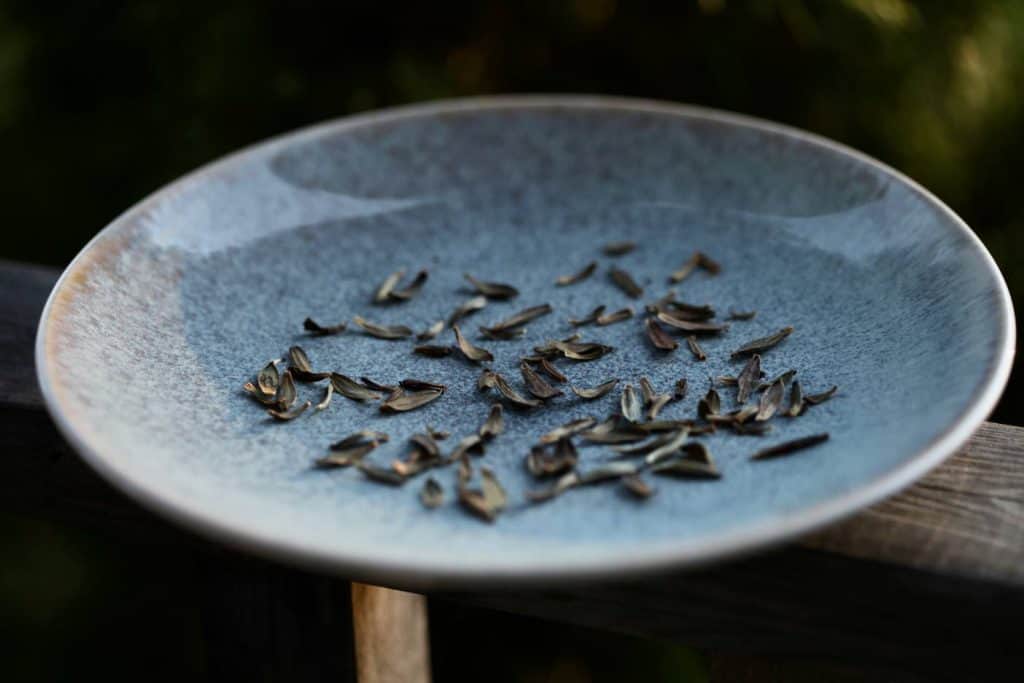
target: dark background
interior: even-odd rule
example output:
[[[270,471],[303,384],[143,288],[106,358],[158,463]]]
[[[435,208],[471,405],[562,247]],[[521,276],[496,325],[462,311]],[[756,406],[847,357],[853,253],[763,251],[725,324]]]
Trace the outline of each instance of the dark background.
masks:
[[[299,2],[79,2],[63,4],[0,0],[0,138],[3,234],[0,258],[64,266],[91,236],[125,208],[177,176],[240,146],[317,121],[396,104],[475,94],[522,92],[608,93],[694,103],[747,113],[809,129],[861,149],[919,180],[968,221],[998,261],[1016,301],[1024,299],[1024,208],[1019,170],[1024,163],[1024,1],[929,2],[906,0],[702,0],[664,4],[607,0],[334,5]],[[52,524],[5,516],[0,522],[0,620],[10,631],[15,654],[8,664],[18,678],[50,680],[149,669],[148,676],[159,679],[206,674],[202,605],[190,587],[198,572],[192,559],[150,548],[133,557],[114,541]],[[631,670],[652,680],[704,680],[699,653],[515,619],[435,608],[435,647],[444,649],[449,635],[470,647],[464,669],[445,669],[500,680],[615,680]],[[1023,389],[1020,362],[993,420],[1022,424]]]

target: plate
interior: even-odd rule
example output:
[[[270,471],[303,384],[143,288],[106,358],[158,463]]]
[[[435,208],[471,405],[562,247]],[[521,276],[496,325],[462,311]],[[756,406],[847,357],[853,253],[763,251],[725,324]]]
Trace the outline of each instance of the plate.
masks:
[[[979,240],[956,215],[915,183],[870,158],[811,134],[741,116],[685,106],[599,97],[540,96],[462,100],[396,109],[323,124],[251,147],[200,169],[150,196],[103,229],[67,268],[46,305],[37,340],[38,372],[46,401],[61,431],[99,473],[136,500],[187,527],[236,547],[375,583],[424,588],[515,584],[626,576],[693,565],[756,549],[827,524],[904,487],[956,450],[991,410],[1008,377],[1015,324],[1005,282]],[[384,430],[392,439],[370,457],[383,466],[408,452],[407,438],[429,425],[453,434],[446,446],[478,429],[495,397],[476,390],[479,367],[454,357],[435,359],[412,355],[413,340],[383,341],[351,329],[342,335],[310,338],[301,327],[307,315],[327,325],[359,315],[376,322],[424,329],[470,296],[463,274],[516,285],[518,299],[492,303],[464,323],[472,331],[532,304],[551,303],[555,312],[529,324],[525,339],[476,342],[495,353],[494,367],[519,387],[518,359],[540,341],[571,334],[567,320],[600,304],[639,311],[627,323],[580,329],[584,337],[616,349],[598,362],[558,362],[573,384],[588,387],[613,376],[634,384],[644,375],[662,392],[686,376],[691,393],[663,410],[666,418],[691,417],[711,378],[736,374],[743,365],[729,354],[743,342],[791,324],[797,331],[762,358],[768,376],[793,368],[807,393],[838,385],[837,396],[795,419],[775,418],[767,437],[714,434],[705,438],[724,477],[716,482],[651,478],[659,493],[646,501],[634,500],[614,485],[579,488],[541,506],[523,502],[532,483],[522,459],[539,434],[576,417],[603,418],[617,408],[618,392],[590,403],[565,395],[528,414],[506,410],[507,429],[474,464],[489,464],[509,492],[510,508],[490,525],[453,503],[454,468],[433,471],[448,493],[446,505],[427,511],[417,499],[422,478],[397,488],[367,481],[357,469],[322,470],[311,466],[331,442],[359,429]],[[276,423],[240,389],[262,365],[301,343],[316,367],[391,383],[408,377],[447,383],[446,395],[420,410],[394,415],[336,396],[327,410]],[[698,363],[684,345],[669,355],[651,349],[642,330],[642,304],[666,293],[667,277],[698,249],[723,264],[720,275],[696,272],[676,287],[685,301],[757,312],[757,317],[702,340],[709,359]],[[381,279],[398,268],[431,272],[421,295],[407,303],[376,307],[370,301]],[[832,435],[827,443],[788,458],[752,462],[749,455],[758,448],[820,431]],[[607,277],[611,264],[631,272],[645,290],[643,299],[629,299]],[[599,272],[576,286],[554,287],[555,277],[576,271],[593,260]],[[632,239],[637,250],[616,258],[602,254],[603,243]],[[607,447],[581,450],[581,467],[608,459]],[[301,385],[303,395],[318,401],[320,389]]]

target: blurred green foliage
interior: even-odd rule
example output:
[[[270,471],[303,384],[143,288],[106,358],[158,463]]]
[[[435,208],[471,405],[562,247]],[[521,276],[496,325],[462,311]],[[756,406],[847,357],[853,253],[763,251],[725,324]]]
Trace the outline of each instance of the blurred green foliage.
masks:
[[[696,0],[661,4],[607,0],[416,3],[237,2],[76,2],[53,6],[28,0],[0,0],[0,121],[6,232],[2,257],[64,265],[90,236],[124,208],[178,175],[238,147],[299,126],[361,110],[436,98],[503,92],[599,92],[690,102],[748,113],[810,129],[862,149],[916,178],[966,218],[993,252],[1018,299],[1024,298],[1024,204],[1016,200],[1016,179],[1011,169],[1024,161],[1024,0],[977,0],[945,3],[908,0]],[[1020,423],[1007,405],[1022,405],[1018,380],[996,418]]]
[[[1024,210],[1013,169],[1024,163],[1024,0],[928,2],[921,0],[695,0],[661,4],[607,0],[321,5],[304,1],[130,2],[0,0],[0,117],[4,230],[1,257],[63,266],[102,225],[146,194],[196,166],[246,144],[302,125],[363,110],[435,98],[506,92],[596,92],[683,101],[748,113],[806,128],[852,145],[908,173],[952,206],[978,232],[1001,266],[1016,300],[1024,300]],[[58,680],[90,672],[69,666],[85,661],[103,673],[107,636],[129,638],[138,625],[173,643],[182,656],[154,667],[157,678],[202,676],[202,646],[195,603],[187,592],[188,562],[169,553],[147,560],[119,558],[116,547],[55,527],[7,518],[1,530],[0,617],[12,630],[19,655],[8,667],[32,678]],[[547,627],[545,639],[574,641],[564,656],[524,634],[538,627],[493,620],[490,626],[514,647],[541,647],[519,680],[603,680],[623,662],[640,662],[635,673],[649,680],[701,680],[700,664],[683,650],[644,651],[644,643],[610,640]],[[114,652],[125,671],[169,651],[142,636]],[[995,419],[1020,424],[1024,393],[1020,362]],[[441,613],[441,633],[488,631]],[[152,609],[159,615],[140,623],[139,612]]]

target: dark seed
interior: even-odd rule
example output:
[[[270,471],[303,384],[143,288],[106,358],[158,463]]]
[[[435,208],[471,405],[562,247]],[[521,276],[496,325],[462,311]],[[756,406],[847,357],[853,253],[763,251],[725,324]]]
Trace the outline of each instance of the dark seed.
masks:
[[[658,394],[653,388],[649,381],[645,376],[640,379],[640,385],[644,406],[647,410],[647,420],[654,420],[660,411],[668,402],[672,400],[672,396],[668,394]]]
[[[437,508],[444,503],[444,491],[440,484],[431,476],[425,482],[422,488],[419,496],[422,504],[429,509]]]
[[[565,357],[573,360],[584,361],[590,361],[598,359],[614,351],[614,347],[592,342],[553,342],[553,346]]]
[[[417,354],[429,357],[444,357],[450,355],[452,352],[452,348],[448,346],[434,345],[419,345],[413,348],[413,352]]]
[[[785,415],[791,417],[797,417],[804,411],[804,400],[801,386],[799,380],[792,382],[790,393],[790,403]]]
[[[315,405],[315,410],[320,411],[325,410],[330,404],[333,394],[333,384],[328,383],[325,389],[324,397],[322,399],[319,403]]]
[[[712,387],[708,391],[704,397],[698,403],[698,416],[704,420],[711,416],[715,416],[720,414],[720,398],[716,390]]]
[[[507,495],[504,489],[501,485],[497,477],[490,468],[485,466],[480,468],[481,476],[481,488],[484,496],[485,502],[494,513],[500,512],[507,505]]]
[[[265,394],[252,382],[248,382],[243,385],[243,390],[252,396],[256,400],[265,405],[276,406],[278,405],[278,400],[276,394]]]
[[[746,321],[754,319],[758,311],[737,311],[733,309],[730,309],[727,320],[731,320]]]
[[[647,433],[654,433],[672,431],[676,431],[685,427],[690,428],[691,434],[698,433],[698,428],[694,426],[693,420],[656,420],[647,422],[633,426]]]
[[[578,396],[586,400],[590,400],[602,397],[614,389],[620,380],[616,378],[608,380],[593,388],[579,388],[575,386],[570,387],[573,392]]]
[[[440,397],[445,392],[430,389],[408,392],[401,390],[396,391],[383,402],[380,407],[381,412],[390,413],[409,411],[423,406]]]
[[[675,429],[669,430],[669,432],[647,432],[656,435],[639,442],[628,442],[624,445],[617,445],[612,447],[612,450],[620,456],[645,455],[654,450],[660,448],[677,439],[681,432],[688,432],[689,425],[683,425]],[[677,449],[681,442],[673,446],[673,450]],[[650,423],[644,423],[644,427]]]
[[[519,293],[517,289],[509,285],[500,283],[486,282],[478,280],[468,273],[463,276],[474,288],[480,294],[491,299],[508,299],[516,297]]]
[[[291,369],[287,369],[281,374],[280,383],[276,396],[277,409],[281,411],[286,410],[294,404],[297,399],[297,390],[293,378],[293,374]]]
[[[701,252],[698,251],[693,254],[682,266],[671,274],[670,281],[674,283],[680,282],[692,273],[695,269],[699,267],[705,270],[712,275],[717,275],[721,269],[719,264],[711,259]]]
[[[643,290],[635,281],[630,274],[621,269],[613,267],[609,270],[609,275],[614,284],[628,296],[632,298],[638,298],[643,295]]]
[[[432,436],[426,433],[415,433],[410,438],[410,442],[416,446],[428,459],[436,459],[440,457],[440,448]]]
[[[606,307],[603,304],[595,308],[585,316],[581,318],[570,318],[569,323],[575,327],[591,324],[596,322],[598,318],[602,316]]]
[[[622,477],[621,481],[625,489],[634,496],[641,499],[647,499],[653,495],[656,491],[638,474],[633,474]]]
[[[632,423],[640,422],[642,418],[642,405],[633,388],[632,385],[627,384],[621,394],[620,403],[621,414],[623,418]]]
[[[674,290],[670,290],[667,294],[652,305],[647,306],[648,311],[653,314],[664,312],[678,319],[697,322],[704,321],[714,318],[716,314],[714,309],[707,304],[701,305],[692,304],[676,300]]]
[[[330,372],[313,372],[308,356],[300,346],[292,346],[289,350],[289,368],[294,378],[299,381],[310,382],[318,381],[326,378],[330,376]]]
[[[634,474],[639,470],[640,466],[636,463],[622,462],[611,462],[593,468],[579,475],[578,479],[578,483],[583,485],[599,483],[617,479]]]
[[[389,300],[392,291],[404,275],[405,270],[403,269],[392,273],[386,278],[378,288],[373,298],[374,303],[383,303]]]
[[[668,351],[675,350],[678,346],[678,342],[668,335],[668,334],[657,322],[654,318],[647,318],[645,324],[648,337],[653,345],[658,349]]]
[[[687,378],[682,378],[677,381],[675,385],[674,396],[677,400],[684,398],[687,392]]]
[[[280,385],[281,378],[280,373],[277,367],[277,360],[268,362],[259,372],[257,378],[257,386],[260,392],[265,396],[275,396]]]
[[[597,267],[597,262],[592,262],[588,264],[581,270],[573,275],[561,276],[556,279],[556,285],[561,286],[568,286],[582,281],[590,277],[595,271]]]
[[[567,382],[567,377],[563,374],[552,364],[545,358],[541,358],[537,363],[538,368],[554,380],[561,383]]]
[[[772,430],[772,426],[766,422],[744,423],[735,421],[730,424],[735,434],[744,435],[762,436]]]
[[[496,387],[496,381],[495,379],[496,375],[492,370],[485,368],[478,379],[477,384],[478,391],[483,391]]]
[[[824,402],[830,399],[837,391],[838,387],[834,385],[825,391],[815,394],[809,394],[804,396],[804,400],[811,405],[816,405]]]
[[[480,310],[486,306],[487,302],[487,298],[483,296],[477,296],[467,300],[453,311],[447,322],[449,326],[453,325],[460,320],[473,313]]]
[[[392,469],[403,477],[413,476],[425,470],[442,464],[440,449],[437,443],[431,435],[426,433],[418,433],[409,438],[413,448],[406,460],[397,460],[392,463]]]
[[[383,399],[383,394],[368,388],[352,379],[339,373],[331,373],[330,380],[332,385],[337,392],[347,398],[359,401],[373,401]]]
[[[635,314],[632,308],[624,308],[609,314],[599,316],[595,321],[598,326],[605,326],[624,321],[630,318]]]
[[[406,301],[410,300],[417,294],[428,279],[428,271],[422,269],[415,277],[413,281],[406,287],[400,290],[396,289],[389,292],[389,297],[391,300]]]
[[[448,461],[458,461],[465,457],[467,454],[471,453],[483,456],[485,449],[485,439],[478,433],[462,438],[456,445]]]
[[[413,331],[405,325],[379,325],[368,321],[358,315],[353,317],[353,321],[364,330],[371,335],[378,338],[391,340],[407,338],[413,335]]]
[[[636,442],[647,438],[648,434],[640,425],[632,424],[618,417],[600,424],[579,434],[580,438],[592,443],[609,444]]]
[[[458,348],[465,358],[473,362],[493,361],[494,357],[489,351],[472,345],[462,334],[457,324],[452,326],[452,330],[456,339]]]
[[[826,433],[822,433],[796,439],[778,444],[774,446],[755,452],[750,459],[766,459],[785,455],[817,445],[827,440],[830,436]]]
[[[762,394],[755,420],[761,422],[770,419],[775,413],[781,405],[784,395],[785,387],[781,380],[774,383],[771,387]]]
[[[457,481],[457,496],[461,505],[474,514],[487,521],[494,521],[495,513],[489,507],[482,491],[470,489],[468,483],[472,476],[472,469],[465,458],[461,463]]]
[[[652,467],[650,471],[656,474],[691,479],[716,479],[721,478],[721,474],[713,465],[683,458],[663,462]]]
[[[330,326],[323,326],[314,321],[312,318],[307,317],[303,323],[304,329],[314,335],[324,336],[328,335],[337,334],[345,331],[347,327],[347,323],[343,322]]]
[[[331,453],[315,461],[316,466],[320,468],[330,468],[347,467],[358,463],[368,454],[377,447],[378,441],[370,441],[370,442],[351,445],[344,448],[333,448]]]
[[[780,374],[768,381],[760,383],[757,387],[757,391],[763,391],[769,388],[776,382],[780,381],[784,384],[788,384],[798,372],[794,369],[790,369]]]
[[[481,326],[479,330],[484,337],[492,340],[505,341],[517,339],[526,335],[526,327],[520,327],[504,329],[494,329]]]
[[[542,502],[550,500],[580,483],[580,476],[574,470],[563,475],[553,485],[540,489],[532,490],[527,492],[527,498],[533,502]]]
[[[343,451],[350,448],[361,445],[372,444],[375,448],[380,442],[389,442],[389,435],[385,433],[371,430],[361,430],[345,437],[329,446],[330,451]]]
[[[406,478],[389,468],[383,468],[361,461],[358,465],[359,470],[368,478],[375,481],[392,485],[399,486],[405,483]]]
[[[541,401],[527,398],[523,396],[513,389],[501,375],[497,373],[493,373],[493,385],[498,389],[499,393],[515,407],[522,408],[534,408],[542,405]]]
[[[681,319],[663,311],[657,313],[656,317],[661,322],[674,328],[695,334],[714,334],[719,333],[728,329],[729,325],[695,321]]]
[[[304,403],[287,411],[281,411],[273,409],[268,409],[267,412],[271,417],[281,421],[286,421],[294,419],[306,411],[306,410],[312,406],[310,401],[305,401]]]
[[[705,361],[707,358],[706,354],[698,342],[694,335],[689,335],[687,338],[688,347],[695,358],[699,361]]]
[[[663,438],[663,442],[655,448],[649,451],[644,459],[645,465],[655,465],[671,457],[682,447],[689,435],[689,428],[684,427],[677,432],[668,434]]]
[[[744,354],[762,351],[770,348],[776,345],[790,335],[795,330],[790,325],[781,329],[777,332],[771,335],[753,340],[748,342],[732,353],[733,357]]]
[[[359,379],[360,383],[365,387],[374,391],[389,393],[394,391],[397,387],[379,383],[365,376],[361,376]]]
[[[400,387],[412,391],[437,391],[443,393],[447,389],[446,385],[415,379],[404,379],[399,382]]]
[[[429,435],[436,440],[443,440],[447,439],[450,435],[450,433],[446,431],[436,429],[429,425],[427,425],[426,430]]]
[[[761,359],[758,354],[754,354],[743,368],[737,380],[738,391],[737,396],[737,402],[741,404],[745,403],[760,380],[761,372]]]
[[[563,392],[553,387],[543,379],[526,363],[522,361],[520,368],[523,379],[529,392],[534,396],[540,399],[544,400],[563,395]]]
[[[606,244],[602,249],[604,254],[610,256],[619,256],[627,254],[633,251],[636,247],[635,242],[629,241],[617,241]]]
[[[738,424],[744,423],[751,418],[756,416],[760,410],[760,406],[752,403],[741,407],[730,414],[732,419],[733,423]]]
[[[593,426],[596,422],[595,418],[589,417],[580,418],[560,426],[549,432],[541,436],[539,440],[542,444],[554,443],[564,438],[569,437],[586,430]]]
[[[507,496],[494,474],[489,468],[481,467],[481,490],[469,489],[461,479],[458,488],[458,494],[459,502],[471,512],[483,519],[490,522],[494,520],[500,511],[505,507]]]
[[[416,335],[419,341],[427,341],[432,339],[438,335],[443,329],[445,324],[443,320],[438,320],[425,330],[422,332]]]
[[[526,468],[534,477],[543,477],[555,475],[571,470],[575,467],[578,461],[578,453],[570,438],[563,438],[551,445],[551,449],[546,445],[540,445],[534,446],[526,457]]]
[[[650,469],[653,473],[684,478],[716,479],[721,477],[706,445],[699,442],[689,442],[680,448],[683,457],[657,463]]]
[[[500,336],[504,333],[508,333],[528,323],[537,318],[550,313],[553,310],[549,303],[527,308],[489,327],[481,327],[480,331],[488,335]]]
[[[502,405],[499,403],[492,403],[488,417],[480,428],[478,433],[482,439],[490,439],[502,433],[505,429]]]

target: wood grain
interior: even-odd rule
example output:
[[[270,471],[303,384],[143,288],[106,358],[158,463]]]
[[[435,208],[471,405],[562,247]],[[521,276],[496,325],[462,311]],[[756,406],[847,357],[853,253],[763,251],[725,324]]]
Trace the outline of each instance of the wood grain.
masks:
[[[352,583],[352,605],[355,640],[357,678],[360,683],[431,683],[426,597],[422,595],[358,583]]]
[[[912,567],[981,579],[1024,585],[1024,428],[986,423],[974,434],[966,447],[905,492],[872,507],[853,518],[803,540],[805,546],[861,558],[886,561]]]

